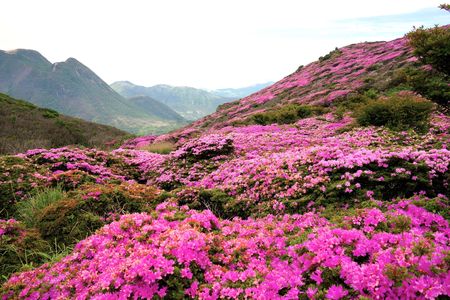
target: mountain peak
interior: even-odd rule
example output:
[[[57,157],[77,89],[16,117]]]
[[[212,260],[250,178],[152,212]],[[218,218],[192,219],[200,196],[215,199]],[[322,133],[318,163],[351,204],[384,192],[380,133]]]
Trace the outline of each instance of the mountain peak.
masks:
[[[18,49],[9,50],[5,51],[0,51],[6,53],[4,54],[16,56],[21,58],[33,61],[42,61],[46,63],[50,63],[42,54],[35,50],[18,48]]]
[[[65,63],[80,64],[82,65],[83,64],[76,59],[72,57],[68,57],[70,58],[66,59]]]

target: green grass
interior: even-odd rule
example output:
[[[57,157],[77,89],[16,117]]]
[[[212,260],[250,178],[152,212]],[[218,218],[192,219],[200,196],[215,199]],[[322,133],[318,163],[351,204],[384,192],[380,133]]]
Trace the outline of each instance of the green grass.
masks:
[[[174,150],[175,150],[175,146],[173,143],[169,142],[159,142],[161,143],[156,143],[140,148],[140,149],[155,153],[162,154],[168,154]]]
[[[61,188],[53,188],[51,189],[45,189],[41,191],[36,194],[31,198],[18,203],[17,204],[17,214],[19,218],[27,227],[32,228],[37,227],[38,223],[37,215],[44,209],[50,205],[64,198],[65,194]]]

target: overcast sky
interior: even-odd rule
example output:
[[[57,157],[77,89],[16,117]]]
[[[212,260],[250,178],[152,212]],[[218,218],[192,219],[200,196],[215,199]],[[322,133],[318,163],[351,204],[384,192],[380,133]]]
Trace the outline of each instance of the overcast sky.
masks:
[[[0,49],[7,50],[22,48],[37,50],[52,62],[63,61],[70,57],[74,57],[89,67],[108,83],[120,80],[127,80],[137,84],[148,86],[161,83],[206,88],[240,87],[252,84],[278,80],[296,70],[298,66],[315,60],[336,47],[363,41],[389,40],[403,35],[414,25],[450,24],[450,14],[436,7],[446,0],[350,0],[346,1],[326,0],[315,1],[289,0],[131,0],[124,1],[113,0],[1,0],[0,5]]]

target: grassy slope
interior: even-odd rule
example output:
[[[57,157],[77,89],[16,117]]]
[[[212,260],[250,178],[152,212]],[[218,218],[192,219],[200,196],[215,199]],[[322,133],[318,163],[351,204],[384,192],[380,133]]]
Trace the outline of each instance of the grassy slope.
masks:
[[[4,94],[0,94],[0,154],[14,153],[24,151],[28,149],[37,148],[59,147],[67,145],[76,144],[92,147],[104,148],[106,143],[123,139],[129,135],[125,132],[120,130],[106,125],[102,125],[63,115],[60,115],[54,111],[48,109],[40,108],[28,102],[12,98]]]

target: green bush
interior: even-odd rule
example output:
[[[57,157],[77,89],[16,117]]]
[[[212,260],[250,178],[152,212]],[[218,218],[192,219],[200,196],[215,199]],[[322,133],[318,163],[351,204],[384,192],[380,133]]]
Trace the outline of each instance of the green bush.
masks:
[[[57,111],[50,109],[41,109],[43,112],[42,116],[45,118],[46,118],[50,119],[55,118],[59,116],[59,113]]]
[[[179,205],[187,205],[190,209],[203,210],[207,209],[212,211],[217,216],[221,218],[228,219],[238,216],[242,218],[250,217],[251,211],[245,204],[245,202],[241,202],[229,195],[225,191],[218,189],[208,189],[186,188],[181,188],[175,192],[175,198]]]
[[[319,57],[319,61],[322,62],[332,58],[340,56],[342,53],[342,51],[336,47],[334,50],[330,51],[327,55]]]
[[[410,84],[415,91],[435,102],[442,106],[447,113],[449,111],[450,93],[450,89],[449,85],[450,79],[450,26],[441,27],[436,26],[430,29],[416,28],[406,35],[410,44],[414,49],[414,53],[423,64],[427,64],[432,66],[433,70],[410,70],[408,79]],[[440,8],[446,9],[447,5],[444,5]]]
[[[450,101],[450,89],[449,82],[450,78],[444,74],[434,71],[428,71],[421,69],[414,68],[410,68],[406,70],[407,78],[408,83],[414,91],[418,93],[443,107],[444,109],[448,110]]]
[[[360,125],[365,126],[373,125],[374,126],[385,126],[393,130],[397,130],[399,131],[412,129],[423,134],[428,128],[430,115],[433,109],[433,104],[429,101],[419,96],[409,93],[402,92],[388,97],[381,97],[375,100],[371,100],[357,110],[357,120]]]
[[[308,116],[324,114],[325,108],[318,106],[311,106],[294,104],[290,104],[284,106],[261,113],[256,114],[251,116],[250,123],[262,125],[267,125],[275,123],[280,124],[290,124],[294,123],[300,119],[310,117]]]
[[[36,224],[43,238],[49,241],[56,241],[56,244],[69,246],[88,236],[104,225],[117,219],[120,215],[138,212],[151,211],[157,204],[157,196],[158,192],[155,188],[145,185],[124,183],[120,185],[108,184],[101,185],[95,184],[88,184],[81,187],[75,191],[69,192],[65,198],[51,204],[44,209],[40,210],[36,218]]]
[[[435,69],[448,75],[450,75],[450,27],[440,27],[436,26],[430,29],[425,29],[423,26],[415,29],[406,35],[410,44],[414,49],[414,54],[425,64],[429,64]]]

